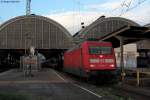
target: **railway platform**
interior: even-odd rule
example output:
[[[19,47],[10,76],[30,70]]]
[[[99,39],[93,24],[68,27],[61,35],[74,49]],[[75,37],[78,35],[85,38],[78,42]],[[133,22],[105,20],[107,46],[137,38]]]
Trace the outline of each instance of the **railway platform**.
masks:
[[[6,93],[10,94],[14,93],[17,95],[23,95],[28,99],[22,99],[25,100],[121,100],[148,100],[149,96],[149,90],[148,92],[142,91],[137,87],[133,87],[132,85],[119,84],[109,85],[111,84],[101,85],[103,86],[99,85],[90,84],[86,82],[82,81],[78,78],[72,76],[62,72],[59,72],[55,70],[46,68],[47,69],[42,69],[40,72],[34,71],[31,73],[34,75],[26,77],[23,72],[18,69],[12,69],[8,71],[1,73],[0,74],[0,100],[1,100],[1,93]],[[143,95],[139,92],[140,91],[147,95],[148,96]],[[139,90],[139,91],[135,92],[137,91],[135,90]]]
[[[65,79],[54,70],[52,69],[43,69],[42,71],[38,72],[32,72],[33,76],[27,77],[24,76],[23,72],[20,71],[16,69],[13,69],[13,70],[6,72],[2,73],[0,76],[0,93],[3,92],[13,93],[24,94],[27,96],[28,96],[28,100],[101,100],[102,98],[103,97],[85,88],[74,83],[70,80]]]

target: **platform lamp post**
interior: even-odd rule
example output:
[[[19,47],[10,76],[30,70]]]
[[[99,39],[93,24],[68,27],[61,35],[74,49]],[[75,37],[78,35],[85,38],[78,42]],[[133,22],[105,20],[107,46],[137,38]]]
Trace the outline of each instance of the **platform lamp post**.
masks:
[[[25,34],[24,38],[25,36],[25,45],[24,43],[25,47],[25,56],[26,54],[26,38],[27,34]]]
[[[27,50],[26,52],[27,46],[27,38],[29,34],[27,32],[24,37],[25,37],[25,55],[27,54]]]
[[[27,54],[27,50],[26,52],[27,48],[28,45],[29,47],[28,43],[29,45],[29,40],[31,43],[30,39],[31,41],[31,36],[30,38],[29,33],[26,33],[25,36],[25,54]]]
[[[27,56],[27,52],[27,48],[29,48],[31,44],[31,42],[32,36],[31,38],[30,33],[26,33],[24,37],[25,37],[25,56]],[[28,61],[26,68],[27,75],[28,75],[32,76],[31,71],[31,62],[30,64],[31,58],[31,56],[29,54],[28,56],[30,59],[29,63]]]

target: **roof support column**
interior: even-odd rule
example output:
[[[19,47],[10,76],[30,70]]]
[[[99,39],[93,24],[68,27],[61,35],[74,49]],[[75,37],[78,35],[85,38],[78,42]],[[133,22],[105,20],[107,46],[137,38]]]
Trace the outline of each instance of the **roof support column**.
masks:
[[[124,46],[123,48],[124,42],[124,38],[121,36],[117,36],[117,40],[118,38],[120,42],[120,60],[121,74],[121,80],[123,81],[125,76],[125,72],[124,63],[124,54],[123,56],[124,50]]]
[[[120,52],[121,56],[119,57],[121,57],[120,61],[121,73],[121,80],[123,81],[125,76],[124,63],[124,56],[123,55],[124,51],[123,44],[124,46],[124,41],[123,37],[120,37]]]

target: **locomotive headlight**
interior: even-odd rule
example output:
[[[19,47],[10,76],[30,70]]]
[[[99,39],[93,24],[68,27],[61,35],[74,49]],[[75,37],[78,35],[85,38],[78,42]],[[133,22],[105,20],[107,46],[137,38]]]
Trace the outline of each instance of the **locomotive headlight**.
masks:
[[[99,63],[99,59],[90,59],[90,63]]]
[[[95,67],[95,65],[91,64],[90,67]]]
[[[105,59],[105,63],[113,63],[115,61],[112,59]]]
[[[111,64],[110,67],[115,67],[115,65],[113,64]]]

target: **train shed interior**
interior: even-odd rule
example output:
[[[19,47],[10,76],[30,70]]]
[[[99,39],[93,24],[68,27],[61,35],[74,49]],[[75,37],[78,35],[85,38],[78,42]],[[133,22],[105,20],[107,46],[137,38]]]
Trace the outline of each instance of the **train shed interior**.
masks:
[[[58,23],[48,18],[42,16],[34,15],[28,15],[26,16],[21,16],[11,19],[4,23],[0,26],[0,64],[2,68],[4,64],[5,65],[11,67],[19,67],[19,61],[21,56],[28,54],[29,50],[29,49],[32,45],[35,49],[35,54],[39,54],[44,59],[45,57],[45,61],[46,65],[52,65],[47,63],[51,61],[54,62],[60,61],[58,62],[62,63],[62,55],[65,50],[73,46],[72,38],[69,32],[62,26]]]

